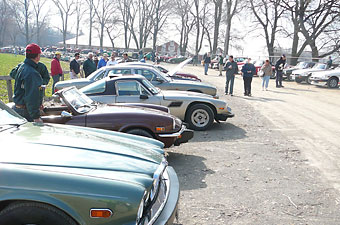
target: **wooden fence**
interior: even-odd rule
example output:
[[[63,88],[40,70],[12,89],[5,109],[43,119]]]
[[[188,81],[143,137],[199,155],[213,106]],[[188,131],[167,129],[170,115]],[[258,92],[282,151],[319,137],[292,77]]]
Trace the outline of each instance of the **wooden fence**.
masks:
[[[8,98],[9,102],[13,102],[13,94],[12,81],[13,79],[9,76],[0,75],[0,81],[2,80],[6,81],[7,91]],[[64,79],[64,74],[68,74],[70,72],[68,71],[64,71],[64,73],[61,78],[61,81],[65,80]]]

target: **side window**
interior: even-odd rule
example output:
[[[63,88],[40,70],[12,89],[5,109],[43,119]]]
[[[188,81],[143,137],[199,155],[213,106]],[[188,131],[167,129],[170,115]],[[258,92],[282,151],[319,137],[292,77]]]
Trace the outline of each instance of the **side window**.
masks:
[[[94,80],[97,81],[103,79],[105,77],[106,71],[104,70],[100,73],[98,73]]]
[[[149,94],[147,91],[139,82],[135,81],[129,81],[119,82],[120,81],[116,82],[116,85],[119,97],[120,96],[138,96],[142,94],[146,95],[150,95]]]
[[[149,70],[141,69],[135,69],[136,73],[143,76],[148,80],[151,81],[155,80],[155,75],[151,72]]]
[[[131,69],[113,69],[115,70],[110,70],[109,75],[110,77],[110,75],[119,74],[132,74]]]

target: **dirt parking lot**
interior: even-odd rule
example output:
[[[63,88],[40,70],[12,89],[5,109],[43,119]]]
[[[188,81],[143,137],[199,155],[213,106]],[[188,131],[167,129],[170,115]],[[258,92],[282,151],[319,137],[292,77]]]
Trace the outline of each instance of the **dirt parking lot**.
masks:
[[[217,70],[209,70],[209,76],[203,75],[203,67],[186,66],[183,70],[197,75],[205,82],[211,83],[218,87],[220,98],[227,101],[234,112],[236,116],[228,121],[219,124],[215,123],[211,129],[205,132],[195,132],[195,137],[190,142],[179,147],[171,148],[168,152],[168,160],[178,173],[181,185],[181,199],[177,224],[340,224],[339,196],[340,182],[340,171],[339,166],[340,144],[339,140],[340,134],[340,103],[339,99],[340,89],[333,90],[306,85],[299,85],[294,82],[284,82],[285,88],[280,89],[274,88],[274,80],[270,81],[270,91],[262,91],[260,87],[260,78],[253,78],[253,97],[243,97],[243,81],[241,77],[236,77],[233,97],[224,95],[225,76],[219,78]],[[169,68],[173,65],[163,64]]]

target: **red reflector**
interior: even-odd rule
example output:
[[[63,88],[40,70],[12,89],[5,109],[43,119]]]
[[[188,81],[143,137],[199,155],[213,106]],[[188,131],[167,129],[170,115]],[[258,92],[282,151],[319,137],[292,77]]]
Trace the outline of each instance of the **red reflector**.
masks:
[[[91,218],[107,218],[111,217],[113,213],[112,212],[110,209],[92,209],[91,208],[90,213]]]

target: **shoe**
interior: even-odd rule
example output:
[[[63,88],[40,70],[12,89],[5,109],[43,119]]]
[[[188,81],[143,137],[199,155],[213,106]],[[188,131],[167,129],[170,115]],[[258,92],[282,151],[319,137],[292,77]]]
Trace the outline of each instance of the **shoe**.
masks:
[[[232,96],[233,96],[233,94],[229,94]]]
[[[281,85],[280,87],[283,88],[285,87]]]
[[[281,88],[281,86],[276,86],[276,88]]]
[[[222,76],[222,74],[218,75],[221,76]]]
[[[267,91],[268,91],[268,88],[264,89]]]
[[[247,96],[246,92],[245,94],[244,92],[244,96]]]
[[[225,95],[228,95],[228,93],[225,93]]]
[[[249,94],[247,95],[250,97],[253,95]]]

